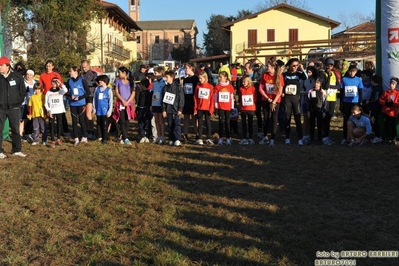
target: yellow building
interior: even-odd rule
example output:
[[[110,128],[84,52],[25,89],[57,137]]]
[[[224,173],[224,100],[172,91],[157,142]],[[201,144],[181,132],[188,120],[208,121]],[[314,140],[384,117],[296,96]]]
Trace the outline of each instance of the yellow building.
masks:
[[[254,14],[249,15],[233,22],[223,25],[223,27],[231,32],[231,62],[239,61],[243,63],[251,58],[255,58],[263,63],[271,57],[286,60],[290,55],[295,56],[299,54],[307,54],[310,49],[327,44],[317,43],[313,45],[301,45],[297,42],[316,40],[325,40],[331,38],[331,31],[341,23],[292,6],[287,4],[280,4]]]
[[[104,1],[100,1],[101,6],[105,9],[106,16],[99,21],[91,21],[91,30],[87,37],[87,47],[90,54],[88,55],[87,59],[91,61],[91,66],[95,67],[99,67],[108,72],[114,70],[114,68],[123,65],[127,65],[131,62],[137,60],[137,47],[136,32],[141,30],[141,29],[132,18],[123,11],[118,5]]]

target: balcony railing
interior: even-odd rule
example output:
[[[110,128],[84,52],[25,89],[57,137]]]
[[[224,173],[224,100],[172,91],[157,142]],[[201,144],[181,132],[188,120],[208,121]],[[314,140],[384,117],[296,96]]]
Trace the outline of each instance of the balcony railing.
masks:
[[[108,56],[121,60],[126,60],[130,59],[130,51],[123,48],[115,44],[111,44],[111,45],[105,53]]]

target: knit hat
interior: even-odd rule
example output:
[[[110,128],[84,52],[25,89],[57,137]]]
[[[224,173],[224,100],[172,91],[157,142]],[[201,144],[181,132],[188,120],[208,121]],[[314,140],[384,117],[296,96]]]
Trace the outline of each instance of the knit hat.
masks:
[[[334,65],[334,60],[331,58],[330,58],[326,60],[325,63],[327,65]]]
[[[4,56],[0,58],[0,65],[5,65],[3,64],[10,65],[10,60],[5,56]]]

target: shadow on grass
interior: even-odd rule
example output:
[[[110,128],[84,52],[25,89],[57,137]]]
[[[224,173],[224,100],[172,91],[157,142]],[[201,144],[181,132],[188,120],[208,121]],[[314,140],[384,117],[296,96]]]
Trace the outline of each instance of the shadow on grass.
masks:
[[[395,239],[399,231],[393,226],[398,219],[395,215],[399,209],[398,203],[394,201],[398,180],[391,174],[399,169],[399,165],[395,164],[387,168],[376,164],[376,160],[382,164],[390,159],[393,154],[398,154],[397,150],[388,147],[386,151],[374,155],[377,149],[370,145],[357,150],[339,146],[329,147],[322,146],[292,147],[283,146],[268,157],[263,147],[256,146],[251,149],[239,147],[205,147],[189,146],[195,153],[187,152],[183,149],[169,152],[169,156],[176,159],[167,163],[155,162],[161,166],[176,169],[180,174],[170,178],[167,183],[188,194],[181,198],[178,204],[183,206],[178,218],[190,228],[202,227],[208,230],[220,230],[226,233],[222,237],[194,232],[190,229],[167,227],[175,230],[189,238],[191,242],[212,240],[223,246],[231,245],[241,248],[249,245],[271,254],[271,263],[282,263],[282,258],[288,258],[285,265],[311,265],[316,257],[316,251],[369,250],[396,250]],[[205,256],[207,263],[230,263],[218,254],[203,254],[204,251],[181,249],[180,244],[167,242],[169,246],[175,246],[180,252],[194,260]],[[392,260],[379,260],[367,258],[357,260],[363,265],[395,265]],[[254,259],[253,264],[262,262]],[[247,206],[260,206],[258,209]],[[206,209],[200,212],[195,209]]]

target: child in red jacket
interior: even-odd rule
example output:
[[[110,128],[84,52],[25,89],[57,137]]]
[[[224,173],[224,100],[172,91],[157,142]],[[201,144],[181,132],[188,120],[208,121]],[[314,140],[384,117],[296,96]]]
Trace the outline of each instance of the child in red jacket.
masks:
[[[246,74],[242,79],[242,85],[239,90],[239,97],[241,116],[242,129],[243,133],[243,137],[239,144],[242,145],[251,145],[255,144],[253,140],[253,117],[255,114],[257,97],[257,93],[255,88],[252,84],[251,78]],[[249,135],[246,134],[249,133]],[[247,138],[248,135],[248,140]]]
[[[226,144],[231,146],[230,131],[230,111],[234,109],[234,88],[230,83],[228,77],[228,73],[225,71],[221,71],[218,76],[219,84],[217,84],[215,88],[214,95],[215,108],[217,112],[219,119],[219,136],[218,145],[223,145],[223,131],[225,126],[226,140]]]
[[[203,130],[203,117],[204,115],[207,128],[207,139],[205,143],[209,145],[213,145],[214,144],[211,138],[211,123],[210,119],[212,114],[214,111],[214,87],[208,81],[208,77],[205,71],[201,71],[199,75],[199,83],[196,87],[194,93],[194,116],[197,116],[198,122],[198,133],[196,143],[194,144],[203,145],[203,140],[201,139]]]
[[[396,126],[397,126],[398,119],[397,119],[399,111],[399,92],[396,88],[399,81],[399,78],[390,78],[390,88],[382,94],[380,98],[379,97],[379,102],[382,106],[382,112],[384,115],[384,122],[386,135],[390,142],[394,143],[398,141],[397,134]]]

